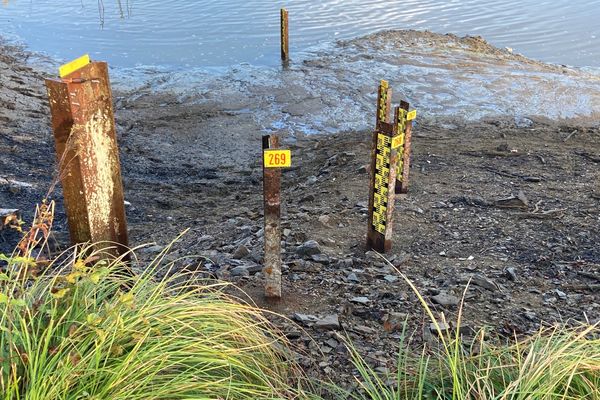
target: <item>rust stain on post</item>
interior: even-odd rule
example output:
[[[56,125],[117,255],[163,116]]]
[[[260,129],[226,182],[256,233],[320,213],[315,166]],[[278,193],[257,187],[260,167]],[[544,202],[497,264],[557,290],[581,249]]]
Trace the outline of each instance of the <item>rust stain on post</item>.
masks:
[[[280,26],[281,48],[281,58],[284,63],[287,63],[289,60],[289,34],[288,15],[288,11],[283,8],[280,11]]]
[[[281,182],[281,170],[278,168],[265,168],[263,159],[263,179],[264,201],[264,266],[263,271],[265,275],[265,296],[269,298],[281,298],[281,253],[280,205],[281,203],[280,186]],[[264,156],[264,150],[277,148],[279,145],[279,138],[275,135],[267,135],[262,137],[263,158]]]
[[[108,64],[101,62],[94,62],[66,76],[61,80],[47,79],[46,84],[49,98],[59,169],[71,239],[72,243],[97,242],[111,242],[117,245],[113,255],[120,256],[127,251],[128,241],[123,192],[112,102],[112,96],[108,74]]]

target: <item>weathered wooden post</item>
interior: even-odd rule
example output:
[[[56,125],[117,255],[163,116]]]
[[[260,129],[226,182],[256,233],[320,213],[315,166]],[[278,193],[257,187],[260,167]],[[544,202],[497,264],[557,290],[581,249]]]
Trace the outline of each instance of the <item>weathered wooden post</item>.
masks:
[[[59,167],[59,175],[63,189],[65,206],[72,243],[86,243],[109,242],[114,243],[113,256],[121,256],[127,253],[128,240],[118,148],[116,139],[111,90],[108,73],[108,65],[104,62],[91,62],[88,55],[60,67],[60,79],[47,79],[46,83],[52,117],[52,121]]]
[[[262,142],[263,154],[263,180],[264,202],[264,265],[263,270],[265,277],[265,296],[269,298],[280,298],[282,293],[281,274],[281,231],[280,214],[281,196],[280,192],[281,176],[281,168],[287,167],[291,166],[291,150],[279,149],[279,137],[275,135],[265,135]]]
[[[391,104],[392,92],[387,81],[385,80],[381,80],[378,89],[377,107],[376,124],[376,130],[380,130],[380,124],[389,123],[390,121],[390,114]]]
[[[391,248],[394,204],[395,200],[395,186],[399,155],[398,149],[403,141],[398,134],[398,124],[395,123],[398,119],[401,112],[399,106],[395,110],[394,123],[390,123],[390,115],[391,91],[386,81],[381,81],[378,92],[376,129],[373,134],[371,158],[371,173],[369,191],[369,213],[367,239],[367,248],[382,252],[388,252]]]
[[[395,191],[396,194],[404,194],[408,192],[410,166],[412,122],[416,117],[416,110],[410,111],[409,113],[409,103],[405,101],[400,101],[400,111],[397,119],[395,122],[398,126],[399,141],[401,142],[398,149],[399,155],[398,161],[397,176]]]
[[[289,62],[289,31],[288,16],[288,12],[284,7],[280,11],[280,26],[281,48],[281,58],[284,63],[285,64]]]

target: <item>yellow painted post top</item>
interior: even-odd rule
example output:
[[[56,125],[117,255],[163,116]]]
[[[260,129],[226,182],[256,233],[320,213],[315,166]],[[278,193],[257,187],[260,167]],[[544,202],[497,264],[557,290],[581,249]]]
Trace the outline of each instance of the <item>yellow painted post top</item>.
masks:
[[[414,120],[415,119],[417,115],[417,111],[415,110],[408,112],[406,119],[408,121]]]
[[[86,54],[78,58],[59,67],[59,76],[62,78],[91,63],[90,55]]]

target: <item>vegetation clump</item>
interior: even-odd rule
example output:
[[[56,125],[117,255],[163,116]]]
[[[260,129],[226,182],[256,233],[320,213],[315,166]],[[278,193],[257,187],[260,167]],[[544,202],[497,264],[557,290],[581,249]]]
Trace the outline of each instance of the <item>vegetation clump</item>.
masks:
[[[137,279],[119,274],[120,261],[102,261],[98,252],[86,248],[79,251],[73,250],[48,266],[45,274],[37,274],[38,263],[32,258],[20,256],[2,257],[5,265],[0,276],[0,394],[4,400],[103,399],[286,399],[295,396],[288,383],[295,365],[289,361],[284,340],[257,309],[232,300],[221,292],[222,285],[195,285],[174,275],[155,282],[150,271]]]
[[[392,376],[377,373],[349,342],[352,360],[358,372],[359,390],[349,396],[356,400],[424,400],[428,399],[469,400],[533,400],[600,399],[600,332],[598,324],[586,324],[571,328],[560,325],[540,329],[537,333],[523,339],[516,338],[509,342],[499,343],[487,337],[484,329],[480,330],[474,340],[467,340],[461,332],[463,303],[461,304],[455,329],[445,329],[449,324],[445,320],[439,321],[423,297],[409,279],[398,271],[416,294],[437,333],[437,346],[422,346],[422,353],[415,352],[406,333],[406,323],[402,336],[396,373]]]

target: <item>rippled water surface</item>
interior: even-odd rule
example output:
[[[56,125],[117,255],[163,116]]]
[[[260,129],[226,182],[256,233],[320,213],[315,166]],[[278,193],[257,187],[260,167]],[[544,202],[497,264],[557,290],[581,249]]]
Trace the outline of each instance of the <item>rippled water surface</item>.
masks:
[[[224,66],[246,62],[256,65],[274,65],[278,64],[279,6],[290,9],[290,22],[292,55],[339,38],[351,38],[384,29],[427,29],[435,32],[480,35],[499,47],[511,47],[517,52],[543,61],[580,66],[600,66],[600,23],[600,1],[556,0],[405,0],[401,1],[367,0],[295,0],[283,1],[261,0],[231,1],[185,0],[104,0],[103,9],[99,8],[97,0],[3,0],[0,10],[0,33],[24,41],[31,49],[68,60],[85,52],[119,66],[152,65],[188,67],[193,66]]]

